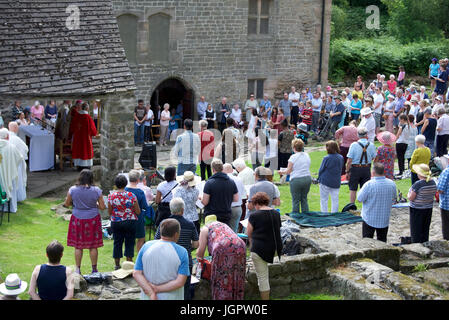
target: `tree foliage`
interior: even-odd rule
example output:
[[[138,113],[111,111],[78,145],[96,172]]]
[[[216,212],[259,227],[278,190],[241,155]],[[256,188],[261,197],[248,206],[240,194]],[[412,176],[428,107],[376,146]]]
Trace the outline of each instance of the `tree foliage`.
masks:
[[[434,41],[444,38],[444,34],[449,35],[448,23],[449,9],[449,5],[447,0],[428,0],[424,1],[410,0],[381,0],[388,9],[389,16],[388,27],[389,32],[403,43],[409,43],[418,40]]]

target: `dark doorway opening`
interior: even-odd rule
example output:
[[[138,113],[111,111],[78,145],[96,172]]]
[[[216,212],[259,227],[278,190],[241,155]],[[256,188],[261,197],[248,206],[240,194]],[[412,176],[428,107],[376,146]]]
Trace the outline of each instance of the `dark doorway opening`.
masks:
[[[171,78],[166,80],[159,84],[152,94],[151,99],[151,104],[153,111],[155,110],[157,105],[159,105],[162,111],[165,103],[168,103],[170,106],[170,110],[174,109],[176,110],[177,106],[181,103],[183,107],[183,120],[189,118],[193,120],[194,112],[193,105],[194,107],[194,97],[193,90],[188,88],[179,80],[174,78]]]

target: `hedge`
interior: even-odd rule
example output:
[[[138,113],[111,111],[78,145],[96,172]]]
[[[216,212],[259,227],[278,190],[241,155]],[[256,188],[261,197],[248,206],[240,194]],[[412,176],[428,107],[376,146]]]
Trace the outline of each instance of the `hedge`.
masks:
[[[382,37],[378,38],[355,40],[349,40],[342,38],[331,41],[329,64],[329,78],[331,82],[337,82],[342,81],[346,78],[354,78],[358,75],[366,76],[381,73],[386,75],[387,81],[390,74],[398,75],[398,66],[403,65],[407,74],[423,76],[427,75],[428,71],[428,67],[433,57],[440,59],[449,56],[449,39],[444,40],[437,42],[417,42],[406,45],[402,45],[394,37]]]

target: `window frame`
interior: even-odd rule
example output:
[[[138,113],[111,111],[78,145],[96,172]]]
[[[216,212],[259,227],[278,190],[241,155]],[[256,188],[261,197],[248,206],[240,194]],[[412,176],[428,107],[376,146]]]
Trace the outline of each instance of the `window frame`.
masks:
[[[248,35],[260,35],[265,36],[270,34],[270,21],[271,1],[269,0],[256,0],[257,2],[257,12],[256,14],[250,13],[249,6],[250,0],[248,0]],[[256,33],[250,33],[249,30],[249,20],[251,19],[256,19],[257,23],[256,24]],[[261,19],[266,19],[268,20],[268,24],[267,33],[261,33]],[[266,14],[262,14],[262,1],[266,1],[268,5],[268,13]]]
[[[247,99],[251,98],[250,97],[250,94],[252,93],[255,95],[255,99],[263,99],[265,84],[266,79],[264,78],[253,78],[251,79],[247,79]],[[258,95],[259,87],[259,83],[262,82],[262,85],[261,96]],[[252,92],[250,92],[250,81],[251,81],[255,84],[252,86],[254,89]]]

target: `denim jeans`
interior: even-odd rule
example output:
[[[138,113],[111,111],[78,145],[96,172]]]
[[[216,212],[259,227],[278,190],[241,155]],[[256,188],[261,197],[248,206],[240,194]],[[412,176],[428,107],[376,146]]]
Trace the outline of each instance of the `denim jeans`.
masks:
[[[177,172],[177,176],[179,176],[183,175],[186,171],[190,171],[194,173],[195,175],[197,166],[196,164],[185,164],[179,163],[178,165]]]
[[[135,145],[144,143],[143,142],[144,136],[144,130],[145,126],[143,124],[141,125],[137,125],[135,122],[134,124],[134,141]]]
[[[138,220],[126,220],[119,222],[112,222],[111,227],[113,235],[114,242],[113,243],[113,258],[123,258],[123,243],[125,244],[125,248],[124,255],[129,258],[132,258],[134,255],[135,238],[137,224]]]

